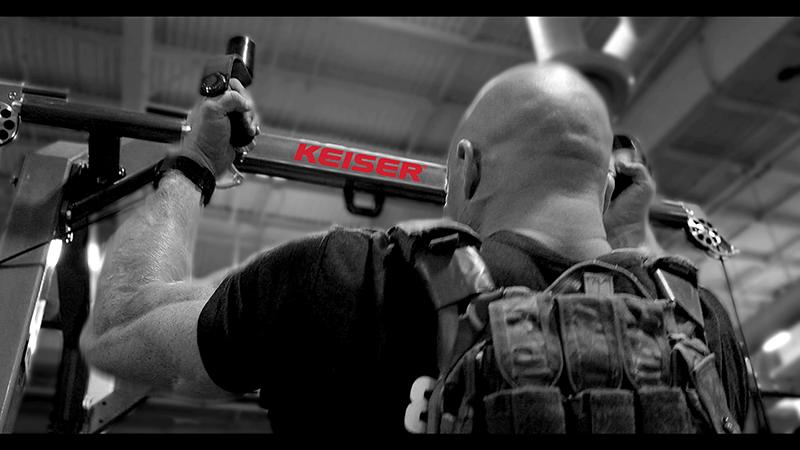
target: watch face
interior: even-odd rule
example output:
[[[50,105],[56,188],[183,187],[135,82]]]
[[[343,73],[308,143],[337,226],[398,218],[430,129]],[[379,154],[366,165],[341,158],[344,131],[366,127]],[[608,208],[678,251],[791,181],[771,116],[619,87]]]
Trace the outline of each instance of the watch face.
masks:
[[[228,81],[226,76],[220,72],[215,72],[205,77],[202,81],[200,89],[201,96],[210,97],[215,97],[224,93],[228,88]]]

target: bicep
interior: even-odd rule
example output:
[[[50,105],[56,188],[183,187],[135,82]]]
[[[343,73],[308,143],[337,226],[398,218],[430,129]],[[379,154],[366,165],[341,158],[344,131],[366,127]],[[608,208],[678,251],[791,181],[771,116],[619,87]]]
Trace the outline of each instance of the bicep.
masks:
[[[215,284],[193,285],[181,282],[161,285],[148,285],[140,295],[147,296],[170,297],[169,301],[128,323],[108,330],[91,345],[87,360],[99,369],[118,377],[182,395],[199,398],[230,398],[235,395],[220,388],[210,379],[201,359],[197,342],[198,320],[202,310],[215,288]]]

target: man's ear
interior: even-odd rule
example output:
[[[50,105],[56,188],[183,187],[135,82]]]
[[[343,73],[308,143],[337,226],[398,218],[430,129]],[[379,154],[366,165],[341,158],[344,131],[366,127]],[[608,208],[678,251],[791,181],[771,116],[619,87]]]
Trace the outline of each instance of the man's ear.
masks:
[[[473,147],[471,142],[467,139],[461,139],[457,145],[457,157],[463,161],[462,165],[464,185],[464,196],[465,200],[469,200],[473,197],[481,179],[479,157],[479,153]]]

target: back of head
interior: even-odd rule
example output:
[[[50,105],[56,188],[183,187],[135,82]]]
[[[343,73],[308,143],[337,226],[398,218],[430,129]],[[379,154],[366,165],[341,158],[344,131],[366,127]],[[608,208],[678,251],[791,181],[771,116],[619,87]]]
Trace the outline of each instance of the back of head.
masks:
[[[478,229],[487,214],[505,214],[552,200],[553,196],[588,199],[602,209],[613,136],[609,116],[602,97],[582,75],[570,67],[555,63],[530,63],[514,67],[500,74],[484,86],[466,112],[453,138],[448,159],[448,196],[445,213]]]

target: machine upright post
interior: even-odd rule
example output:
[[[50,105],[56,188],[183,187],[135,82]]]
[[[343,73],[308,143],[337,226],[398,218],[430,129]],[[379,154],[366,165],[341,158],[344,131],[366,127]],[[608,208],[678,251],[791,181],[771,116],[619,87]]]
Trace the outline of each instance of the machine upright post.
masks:
[[[88,318],[90,306],[90,276],[87,258],[88,230],[85,228],[74,232],[72,242],[64,246],[61,262],[57,267],[59,306],[59,326],[62,336],[62,353],[50,422],[51,431],[60,434],[77,434],[85,427],[86,411],[82,403],[87,391],[89,376],[89,368],[79,349],[79,339],[82,327]]]
[[[76,160],[85,155],[87,148],[83,145],[59,142],[28,156],[23,164],[16,192],[9,215],[8,225],[0,243],[0,260],[8,260],[0,264],[0,308],[2,320],[0,327],[0,410],[0,433],[12,432],[28,376],[33,351],[41,322],[41,316],[35,317],[36,305],[42,294],[42,287],[52,273],[52,267],[46,267],[49,244],[55,237],[59,224],[64,186],[70,175]]]

